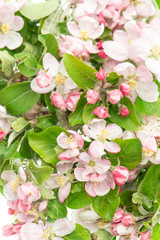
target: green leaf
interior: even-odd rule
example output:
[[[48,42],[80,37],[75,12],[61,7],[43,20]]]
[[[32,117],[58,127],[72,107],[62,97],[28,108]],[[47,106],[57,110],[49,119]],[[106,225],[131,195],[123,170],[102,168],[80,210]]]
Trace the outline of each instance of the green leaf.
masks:
[[[38,40],[44,45],[44,49],[43,56],[45,53],[49,53],[51,54],[56,58],[58,58],[59,52],[58,44],[56,38],[55,39],[54,35],[50,34],[46,34],[42,35],[42,34],[38,36]]]
[[[8,143],[7,145],[7,141],[3,140],[0,144],[0,156],[6,160],[10,159],[16,152],[19,146],[22,139],[22,136],[21,135],[19,136],[11,143],[9,147],[7,147]]]
[[[156,2],[159,8],[160,8],[160,0],[156,0]]]
[[[44,187],[44,185],[39,185],[40,193],[41,193],[41,197],[44,199],[55,199],[54,192],[53,192],[50,190]]]
[[[81,95],[79,100],[78,101],[75,109],[69,116],[69,122],[71,126],[75,126],[77,124],[83,124],[83,111],[84,107],[87,102],[86,97],[85,99],[86,91],[84,91]]]
[[[19,118],[11,124],[11,125],[15,132],[19,132],[23,129],[25,128],[28,123],[24,118],[21,117]]]
[[[106,39],[104,38],[108,37],[109,33],[110,35],[111,30],[107,28],[106,27],[103,33],[99,38],[102,39]]]
[[[110,161],[111,161],[114,166],[118,164],[117,158],[118,159],[119,157],[120,165],[125,167],[129,169],[130,170],[134,169],[140,163],[142,159],[142,147],[141,143],[139,139],[128,139],[124,140],[120,139],[117,139],[113,141],[115,142],[121,147],[121,151],[120,152],[115,154],[109,153],[108,153]]]
[[[140,184],[139,184],[138,188],[138,192],[142,193],[147,196],[150,200],[155,201],[156,201],[160,202],[160,164],[152,165],[148,170],[144,178]]]
[[[58,157],[56,153],[55,148],[57,145],[57,138],[61,132],[63,132],[67,133],[66,130],[60,127],[56,126],[53,126],[49,128],[40,133],[31,133],[29,136],[29,144],[35,152],[39,154],[39,155],[45,162],[50,163],[55,166],[58,161]]]
[[[82,192],[77,192],[69,195],[69,197],[67,199],[68,203],[67,206],[72,209],[78,209],[83,208],[91,204],[90,198],[88,194],[84,191]]]
[[[37,62],[36,58],[32,56],[32,55],[28,53],[23,52],[21,53],[15,54],[16,59],[20,61],[18,65],[18,68],[21,73],[22,74],[27,77],[35,76],[37,73]]]
[[[119,81],[120,76],[116,75],[118,74],[114,72],[112,72],[108,75],[110,76],[107,76],[106,80],[108,84],[109,83],[113,85],[116,85]]]
[[[120,197],[116,195],[118,194],[118,192],[118,188],[114,190],[110,190],[109,193],[104,196],[101,197],[97,196],[95,198],[91,198],[92,206],[95,211],[102,217],[107,219],[109,222],[113,218],[114,214],[116,211],[119,205],[120,201]]]
[[[33,3],[26,4],[25,6],[20,9],[20,13],[27,18],[33,20],[37,20],[45,17],[49,15],[57,8],[59,4],[58,0],[48,0],[50,1],[45,1],[47,2],[33,4]]]
[[[148,197],[142,193],[139,193],[137,192],[133,194],[132,199],[133,203],[138,204],[144,204],[149,208],[153,207],[152,206],[152,201],[148,199]]]
[[[69,75],[72,79],[80,88],[84,89],[88,88],[92,88],[95,84],[97,81],[97,79],[94,73],[97,72],[96,70],[84,63],[72,55],[68,54],[63,54],[63,59],[65,67]]]
[[[69,35],[70,35],[70,34],[67,27],[67,21],[63,21],[65,22],[59,22],[58,25],[60,33],[60,34]]]
[[[30,146],[29,145],[28,141],[28,137],[31,132],[33,132],[33,129],[30,129],[30,130],[26,132],[24,138],[22,142],[19,150],[19,154],[23,157],[28,159],[32,159],[34,156],[34,152]]]
[[[130,190],[125,190],[120,193],[121,203],[120,203],[122,207],[125,207],[127,211],[134,214],[135,215],[139,215],[138,207],[132,202],[132,197],[135,192]]]
[[[76,224],[76,227],[74,231],[70,234],[63,237],[64,240],[91,240],[90,234],[88,232],[85,228],[78,224]]]
[[[29,168],[39,184],[42,184],[44,180],[45,181],[48,180],[48,179],[53,171],[53,168],[52,168],[48,166],[39,166],[32,161],[30,161],[29,166]]]
[[[65,218],[67,215],[67,208],[65,204],[66,203],[60,204],[60,203],[57,197],[53,200],[49,200],[48,203],[48,204],[47,208],[46,213],[51,220],[52,218],[52,222],[53,222],[58,219]]]
[[[0,92],[0,104],[6,106],[8,112],[15,116],[19,115],[28,111],[36,104],[39,99],[40,95],[34,92],[30,89],[30,82],[25,82],[21,83],[17,83],[13,85],[11,85],[7,87]]]
[[[1,49],[0,54],[0,59],[2,63],[2,70],[6,76],[10,76],[13,71],[13,68],[16,62],[16,59],[12,56],[9,54],[7,50],[3,50],[3,52]]]
[[[119,114],[119,110],[117,106],[118,105],[111,105],[109,110],[110,116],[111,114],[110,121],[111,121],[117,124],[125,129],[126,129],[130,131],[136,131],[140,125],[139,121],[138,121],[134,107],[134,106],[130,100],[126,97],[124,96],[120,103],[124,105],[129,109],[130,113],[128,116],[124,117],[123,117]]]
[[[112,235],[110,233],[103,229],[99,229],[96,233],[93,234],[96,236],[97,236],[97,240],[111,240],[112,239]]]
[[[102,104],[101,103],[99,100],[96,104],[88,104],[88,102],[85,106],[83,110],[83,120],[84,124],[88,124],[88,122],[92,119],[96,118],[98,117],[94,114],[93,113],[94,109]]]
[[[53,127],[51,126],[55,125],[56,121],[56,119],[52,119],[54,118],[50,115],[45,115],[47,116],[43,116],[37,117],[37,121],[38,121],[36,125],[38,127],[42,129],[43,130],[47,129],[49,127]]]
[[[52,103],[50,97],[51,94],[49,93],[45,94],[44,93],[45,99],[45,101],[47,106],[50,113],[50,114],[54,114],[55,116],[56,112],[55,107]]]
[[[150,239],[154,240],[158,240],[160,235],[160,224],[158,223],[154,226],[152,234],[152,238]]]

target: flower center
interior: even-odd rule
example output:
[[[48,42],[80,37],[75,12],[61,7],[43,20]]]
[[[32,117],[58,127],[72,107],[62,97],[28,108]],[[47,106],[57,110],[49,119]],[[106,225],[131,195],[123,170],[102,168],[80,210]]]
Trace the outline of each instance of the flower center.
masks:
[[[25,212],[26,215],[31,215],[36,217],[38,214],[36,209],[33,208]]]
[[[128,76],[128,83],[130,87],[131,90],[134,90],[135,89],[137,85],[137,81],[138,79],[136,75],[137,74],[133,74],[133,75]]]
[[[48,230],[44,230],[43,232],[42,239],[45,240],[46,240],[51,236],[51,232]]]
[[[68,179],[66,176],[62,176],[61,178],[61,176],[57,176],[56,179],[56,180],[60,186],[60,187],[64,186]]]
[[[60,85],[64,85],[65,83],[65,77],[60,74],[55,77],[55,82],[57,86]]]
[[[100,222],[97,223],[98,228],[102,228],[107,224],[107,220],[106,219],[102,219],[98,221]]]
[[[151,48],[150,53],[151,53],[150,56],[151,57],[157,60],[159,59],[160,55],[160,47],[157,43],[157,45],[155,45]]]
[[[19,187],[20,180],[14,180],[10,182],[12,188],[16,193],[17,189],[18,185]]]
[[[72,136],[71,136],[67,138],[66,139],[66,143],[69,144],[72,142],[74,142],[74,140]]]
[[[155,153],[149,149],[145,148],[143,148],[144,155],[147,157],[150,157]]]
[[[89,32],[87,31],[80,31],[80,38],[84,40],[88,40],[89,38]]]
[[[10,28],[11,27],[7,24],[3,24],[2,23],[1,30],[3,34],[7,34],[9,32]]]
[[[89,163],[90,166],[93,167],[95,166],[95,163],[92,159]]]
[[[109,131],[105,130],[107,129],[102,129],[98,138],[98,140],[102,141],[103,143],[109,136]]]

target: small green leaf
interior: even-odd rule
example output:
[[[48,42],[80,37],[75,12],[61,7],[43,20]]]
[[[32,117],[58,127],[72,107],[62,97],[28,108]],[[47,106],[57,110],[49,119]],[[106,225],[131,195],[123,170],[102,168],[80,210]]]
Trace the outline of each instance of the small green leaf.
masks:
[[[2,63],[2,70],[6,76],[10,76],[13,71],[14,66],[16,62],[16,59],[12,56],[9,54],[7,50],[1,50],[0,53],[0,59]]]
[[[122,207],[125,207],[128,212],[132,213],[137,216],[138,214],[139,216],[139,213],[137,205],[135,205],[132,201],[132,197],[135,192],[130,190],[125,190],[120,193],[121,203],[120,203]]]
[[[97,80],[97,79],[94,73],[95,73],[98,71],[94,69],[81,61],[72,55],[68,54],[63,54],[63,59],[65,67],[69,75],[72,79],[79,87],[83,89],[90,88],[91,88],[96,84]]]
[[[48,166],[40,166],[36,165],[33,161],[30,161],[29,166],[29,168],[39,184],[42,184],[44,180],[45,181],[48,180],[48,179],[53,171],[53,168],[52,168]]]
[[[118,161],[117,162],[118,157],[121,165],[129,169],[130,170],[134,169],[142,160],[142,147],[141,143],[139,139],[128,139],[124,140],[120,139],[113,140],[121,147],[121,151],[120,152],[115,154],[109,153],[108,153],[110,161],[111,161],[113,165],[117,165]]]
[[[26,132],[23,140],[20,147],[19,152],[20,156],[21,156],[28,159],[32,159],[34,156],[34,152],[30,146],[29,145],[28,141],[28,137],[31,132],[33,132],[33,129],[30,129],[30,130]]]
[[[65,204],[66,203],[60,204],[60,203],[57,197],[53,200],[49,200],[48,203],[48,204],[47,208],[46,213],[51,220],[52,218],[52,222],[53,222],[58,219],[65,218],[67,215],[67,208]]]
[[[90,234],[88,232],[85,228],[78,224],[76,224],[76,227],[74,231],[70,234],[63,237],[64,240],[91,240]]]
[[[84,191],[82,192],[77,192],[72,194],[72,192],[67,199],[68,203],[67,206],[72,209],[79,209],[87,206],[91,204],[90,198],[88,194]]]
[[[25,128],[28,123],[24,118],[21,117],[19,118],[11,124],[11,125],[15,132],[19,132],[23,129]]]
[[[7,141],[3,140],[0,144],[0,156],[6,160],[10,159],[16,152],[19,146],[22,139],[22,136],[21,135],[19,136],[11,143],[9,147],[7,147],[8,143],[7,145]]]
[[[54,192],[53,192],[50,190],[46,188],[42,185],[39,185],[40,193],[41,193],[41,197],[44,199],[50,199],[48,200],[52,199],[55,199]]]
[[[114,190],[110,190],[110,192],[104,196],[101,197],[97,196],[95,198],[91,198],[92,206],[95,211],[102,217],[107,219],[109,222],[113,218],[114,214],[116,211],[119,205],[120,201],[120,197],[116,195],[119,193],[118,192],[118,188]]]
[[[133,194],[132,199],[133,203],[138,204],[144,204],[149,208],[153,207],[152,206],[152,201],[148,199],[148,197],[142,193],[139,193],[137,192]]]
[[[28,53],[23,52],[21,53],[15,54],[16,59],[20,61],[18,65],[18,70],[19,68],[20,73],[27,77],[35,76],[37,72],[37,62],[36,58],[32,56],[32,55]]]
[[[109,83],[113,85],[116,85],[119,81],[120,76],[116,75],[118,74],[114,72],[112,72],[108,75],[110,76],[107,76],[106,80],[108,84]]]
[[[97,236],[97,240],[112,240],[112,236],[113,237],[110,233],[103,229],[99,229],[96,233],[93,234],[96,236]]]
[[[19,115],[26,112],[32,108],[37,102],[39,99],[40,95],[34,92],[30,89],[30,82],[23,82],[21,83],[17,83],[13,85],[11,85],[3,89],[0,93],[0,104],[6,106],[8,112],[15,116]]]
[[[44,130],[48,128],[49,127],[51,127],[56,124],[57,121],[53,119],[52,115],[45,115],[47,116],[43,116],[37,117],[37,121],[38,121],[36,125],[38,125],[36,126]]]
[[[53,36],[55,35],[50,34],[46,34],[42,35],[42,34],[38,36],[38,40],[44,45],[44,49],[43,56],[45,53],[49,53],[51,54],[56,58],[58,58],[59,50],[57,41],[55,37]]]

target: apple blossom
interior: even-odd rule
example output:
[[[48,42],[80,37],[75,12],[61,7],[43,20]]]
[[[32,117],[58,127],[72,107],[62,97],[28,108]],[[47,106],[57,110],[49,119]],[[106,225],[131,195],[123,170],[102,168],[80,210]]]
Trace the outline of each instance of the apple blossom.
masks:
[[[122,92],[124,96],[126,96],[130,94],[131,93],[129,84],[123,83],[122,83],[120,87],[120,89]]]
[[[129,215],[125,215],[122,217],[122,221],[121,221],[124,226],[131,226],[129,225],[133,224],[133,220],[134,220],[132,216],[128,214]]]
[[[61,94],[60,94],[53,92],[51,96],[51,100],[54,105],[55,105],[55,107],[59,108],[63,111],[66,111],[66,104]]]
[[[105,80],[106,76],[107,76],[105,70],[104,69],[100,69],[99,72],[96,73],[96,78],[99,80]]]
[[[115,213],[112,220],[114,223],[122,222],[121,221],[124,215],[124,213],[123,209],[119,208]]]
[[[127,180],[128,180],[129,176],[129,171],[126,167],[120,166],[118,167],[116,167],[113,172],[113,176],[116,184],[120,186],[124,185]]]
[[[98,118],[104,119],[108,117],[108,112],[105,108],[101,107],[98,107],[94,109],[93,114],[96,114],[94,115],[98,116]]]
[[[81,94],[80,92],[74,92],[70,94],[67,98],[65,104],[66,102],[66,107],[69,109],[67,110],[74,111],[76,106]]]
[[[0,4],[0,8],[2,6],[6,6],[11,8],[15,11],[13,12],[16,12],[26,4],[26,0],[1,0]]]

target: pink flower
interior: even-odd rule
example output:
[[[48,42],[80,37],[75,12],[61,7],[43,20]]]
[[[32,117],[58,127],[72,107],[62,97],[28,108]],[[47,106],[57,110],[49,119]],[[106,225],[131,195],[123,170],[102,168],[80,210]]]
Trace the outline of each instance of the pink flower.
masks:
[[[123,236],[131,234],[134,230],[135,229],[131,226],[127,227],[125,226],[121,223],[114,223],[112,226],[111,230],[111,234],[115,236],[123,235],[121,236]]]
[[[88,90],[86,93],[87,99],[88,104],[94,104],[98,101],[99,97],[99,93],[94,90],[90,90],[92,89]]]
[[[124,83],[122,83],[120,87],[120,89],[122,92],[124,96],[126,96],[130,94],[131,93],[130,86],[128,84]]]
[[[138,167],[130,171],[129,172],[129,177],[127,181],[129,183],[134,181],[137,177],[140,171],[140,169]]]
[[[127,180],[128,180],[129,176],[129,171],[126,167],[120,166],[118,167],[116,167],[113,172],[113,176],[116,184],[120,186],[124,185]]]
[[[68,110],[73,111],[74,111],[76,106],[81,94],[80,92],[74,92],[70,94],[66,100],[66,105],[68,109]]]
[[[124,215],[124,212],[120,207],[115,213],[112,220],[114,223],[122,222],[121,221]]]
[[[22,185],[18,187],[17,191],[17,195],[19,199],[24,201],[24,203],[28,203],[28,204],[38,200],[40,198],[40,194],[39,189],[30,182],[26,182],[28,183],[25,183]]]
[[[108,117],[108,112],[105,108],[101,107],[98,107],[94,109],[93,114],[96,114],[94,115],[98,116],[98,118],[104,119]]]
[[[106,7],[108,3],[108,0],[84,0],[84,7],[87,12],[91,14],[97,14],[101,12]]]
[[[95,139],[95,141],[92,141],[89,147],[89,153],[96,158],[100,157],[105,154],[104,149],[112,153],[116,153],[120,151],[120,148],[118,144],[112,141],[113,140],[117,138],[121,138],[122,136],[122,130],[118,125],[114,124],[110,124],[106,126],[106,121],[102,119],[94,119],[90,121],[88,125],[84,125],[83,127],[83,131],[86,136],[90,138]]]
[[[121,116],[125,117],[129,115],[130,113],[129,109],[125,107],[123,108],[121,108],[120,112]]]
[[[96,73],[96,78],[99,80],[105,80],[105,79],[107,75],[106,76],[106,71],[104,69],[100,69],[99,72]]]
[[[8,133],[10,130],[11,129],[9,121],[7,119],[7,113],[5,108],[1,105],[0,106],[0,140],[3,139],[6,134],[8,134]]]
[[[18,48],[22,44],[23,40],[23,39],[19,33],[16,32],[19,31],[23,28],[24,23],[23,19],[19,16],[14,16],[14,9],[13,11],[10,7],[4,6],[3,5],[0,9],[0,23],[1,27],[0,38],[0,48],[4,48],[5,46],[11,50]]]
[[[151,238],[151,236],[149,232],[146,231],[142,233],[140,240],[150,240]]]
[[[66,111],[66,104],[62,96],[63,95],[61,95],[57,93],[52,93],[51,98],[51,100],[55,107],[59,108],[63,111]]]
[[[131,223],[132,225],[134,220],[132,216],[128,214],[129,215],[124,215],[122,219],[122,224],[127,227],[131,225]]]
[[[115,90],[111,90],[108,95],[108,98],[111,104],[115,104],[119,102],[121,99],[122,97],[123,99],[123,95],[121,91],[117,89],[113,89]]]
[[[41,212],[46,210],[47,208],[48,200],[43,200],[39,205],[39,211]]]

